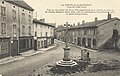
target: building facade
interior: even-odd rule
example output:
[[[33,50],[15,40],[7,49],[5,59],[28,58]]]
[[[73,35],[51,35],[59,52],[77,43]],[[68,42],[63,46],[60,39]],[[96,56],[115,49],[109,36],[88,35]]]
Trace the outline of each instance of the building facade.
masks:
[[[37,39],[37,49],[44,48],[46,48],[54,44],[54,27],[56,27],[48,23],[47,22],[46,24],[44,20],[39,20],[35,19],[33,20],[34,28],[34,35]]]
[[[118,31],[118,36],[120,33],[120,19],[118,18],[111,18],[111,14],[108,13],[107,18],[108,19],[98,20],[96,16],[95,21],[89,22],[85,22],[85,20],[82,21],[82,24],[78,23],[77,26],[73,26],[68,28],[68,37],[69,37],[68,39],[69,43],[75,44],[81,46],[89,48],[96,49],[102,48],[112,40],[115,33],[115,30]],[[57,36],[56,38],[60,40],[64,40],[64,36],[63,34],[65,30],[65,28],[61,29],[56,30],[56,34],[57,32],[56,36]],[[113,44],[115,44],[114,42]]]
[[[23,52],[29,49],[32,49],[33,47],[33,26],[32,22],[33,18],[33,8],[30,7],[26,2],[22,1],[6,0],[1,0],[0,3],[0,13],[1,11],[0,18],[0,58],[6,57],[7,56],[11,56],[11,55],[13,56],[19,54],[21,52]]]

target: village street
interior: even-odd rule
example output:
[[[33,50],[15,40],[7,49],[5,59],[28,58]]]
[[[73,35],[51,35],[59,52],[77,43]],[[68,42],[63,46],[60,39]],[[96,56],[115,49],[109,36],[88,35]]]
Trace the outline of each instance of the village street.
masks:
[[[64,54],[63,47],[65,47],[65,44],[57,41],[54,42],[58,45],[58,46],[41,54],[38,54],[33,56],[27,57],[21,60],[17,61],[2,65],[0,65],[0,73],[1,73],[5,76],[29,76],[27,75],[32,74],[34,69],[39,69],[41,70],[40,73],[45,74],[44,71],[46,70],[45,67],[46,69],[48,65],[51,66],[49,65],[53,65],[58,61],[62,59]],[[119,55],[120,53],[115,53],[99,52],[90,52],[90,56],[91,60],[103,60],[107,59],[105,60],[109,59],[118,60],[120,61],[120,55]],[[116,70],[112,71],[113,70],[109,71],[102,71],[94,73],[86,73],[82,72],[78,73],[76,73],[72,76],[80,76],[78,75],[85,76],[119,76],[120,74],[120,70]],[[72,46],[70,46],[71,48],[71,58],[80,58],[80,53],[81,53],[80,49]],[[42,75],[45,76],[47,75]]]

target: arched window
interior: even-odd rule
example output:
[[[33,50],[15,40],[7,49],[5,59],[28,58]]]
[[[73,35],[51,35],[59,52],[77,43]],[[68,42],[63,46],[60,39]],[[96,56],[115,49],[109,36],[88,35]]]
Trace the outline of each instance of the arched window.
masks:
[[[28,32],[30,36],[31,34],[31,26],[29,26],[29,31]]]
[[[22,34],[25,34],[25,26],[23,24],[22,29]]]

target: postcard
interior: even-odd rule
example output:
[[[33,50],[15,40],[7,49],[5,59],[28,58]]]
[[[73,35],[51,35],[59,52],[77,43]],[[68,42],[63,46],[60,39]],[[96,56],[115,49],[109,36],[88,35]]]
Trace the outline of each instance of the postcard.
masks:
[[[0,0],[0,76],[120,76],[120,0],[64,0]]]

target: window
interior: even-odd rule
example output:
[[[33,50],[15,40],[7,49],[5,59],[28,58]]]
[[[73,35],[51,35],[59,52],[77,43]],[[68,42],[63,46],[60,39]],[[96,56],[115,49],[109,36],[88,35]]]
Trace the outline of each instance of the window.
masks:
[[[37,37],[37,32],[35,32],[35,37]]]
[[[84,30],[84,35],[87,35],[87,32],[88,31]]]
[[[15,36],[17,32],[16,28],[17,30],[17,27],[14,23],[13,25],[13,33]]]
[[[22,20],[25,20],[25,13],[22,13]]]
[[[35,23],[35,27],[37,28],[37,23]]]
[[[53,33],[52,27],[50,32],[51,34],[52,37],[52,31]]]
[[[77,36],[75,31],[74,34],[75,38]]]
[[[28,15],[28,23],[31,24],[31,15]]]
[[[38,47],[40,47],[40,41],[38,41]]]
[[[23,24],[22,29],[22,34],[25,34],[25,26]]]
[[[91,35],[91,29],[89,29],[88,32],[89,35]]]
[[[77,40],[75,38],[75,44]]]
[[[8,49],[9,49],[8,46],[8,42],[6,41],[2,42],[0,42],[0,52],[1,54],[5,54],[9,52]]]
[[[93,33],[94,36],[96,34],[96,30],[94,28]]]
[[[47,45],[46,42],[48,41],[44,40],[44,49]]]
[[[69,38],[70,34],[68,31],[68,36]]]
[[[20,39],[20,43],[21,41],[20,45],[21,43],[20,48],[22,50],[26,48],[27,41],[26,40],[26,39]],[[22,52],[22,51],[21,50],[21,52]]]
[[[2,5],[1,10],[1,21],[4,22],[6,21],[6,7],[3,7]]]
[[[96,45],[96,39],[93,39],[93,45],[97,46]]]
[[[81,35],[81,31],[79,29],[78,34],[79,35]]]
[[[41,41],[41,42],[41,46],[43,49],[44,45],[43,41]]]
[[[41,33],[41,38],[42,36],[42,31]]]
[[[29,32],[28,32],[30,36],[31,34],[31,26],[29,26]]]
[[[48,33],[49,32],[46,32],[46,37]]]
[[[118,36],[119,32],[117,29],[113,29],[113,37],[114,37]]]
[[[1,34],[6,34],[6,23],[1,23]]]
[[[82,45],[85,46],[86,46],[86,38],[82,38]]]
[[[1,9],[1,16],[6,16],[6,8],[2,6]]]
[[[16,19],[16,12],[13,8],[12,12],[13,16],[12,14],[13,19]]]

